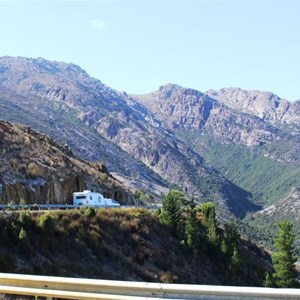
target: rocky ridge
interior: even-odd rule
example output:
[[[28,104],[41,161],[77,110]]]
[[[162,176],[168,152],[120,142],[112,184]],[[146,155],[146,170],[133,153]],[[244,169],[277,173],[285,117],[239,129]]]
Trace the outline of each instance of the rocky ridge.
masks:
[[[224,143],[233,143],[242,144],[251,147],[269,143],[277,139],[281,138],[277,128],[265,122],[257,116],[253,116],[248,113],[242,113],[236,109],[228,106],[207,94],[202,93],[196,90],[184,88],[173,84],[169,84],[161,87],[158,91],[145,95],[136,96],[137,100],[151,111],[153,112],[155,117],[162,123],[164,127],[170,130],[174,130],[181,128],[188,130],[195,129],[212,135],[220,141]]]
[[[206,93],[211,97],[220,101],[226,105],[242,112],[257,116],[265,121],[273,123],[292,124],[300,125],[300,101],[290,102],[270,92],[263,92],[255,90],[245,90],[238,88],[224,88],[219,90],[210,90]]]

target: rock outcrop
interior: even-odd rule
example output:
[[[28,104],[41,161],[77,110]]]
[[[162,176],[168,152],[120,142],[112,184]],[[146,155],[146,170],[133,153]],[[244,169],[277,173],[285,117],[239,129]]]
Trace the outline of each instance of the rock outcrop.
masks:
[[[211,97],[220,101],[226,105],[241,112],[247,113],[258,117],[265,121],[272,123],[293,124],[300,125],[300,101],[290,102],[270,92],[263,92],[255,90],[245,90],[238,88],[225,88],[218,90],[210,90],[206,93]]]
[[[188,130],[192,129],[207,133],[214,136],[220,141],[224,143],[233,143],[242,144],[251,147],[269,143],[276,139],[280,139],[280,135],[278,135],[276,127],[266,123],[257,117],[238,111],[207,95],[195,90],[184,88],[173,84],[169,84],[161,87],[158,91],[146,95],[136,96],[137,100],[151,111],[158,120],[162,123],[164,127],[170,130],[174,130],[182,128]]]
[[[108,172],[105,166],[98,163],[92,163],[76,158],[68,147],[64,145],[56,143],[47,136],[42,135],[31,130],[30,128],[1,121],[0,124],[0,200],[1,203],[19,203],[21,200],[27,203],[40,203],[44,204],[53,203],[72,203],[72,193],[76,191],[80,191],[87,188],[103,193],[106,197],[118,200],[122,203],[133,204],[135,199],[130,192],[117,180],[112,177]]]

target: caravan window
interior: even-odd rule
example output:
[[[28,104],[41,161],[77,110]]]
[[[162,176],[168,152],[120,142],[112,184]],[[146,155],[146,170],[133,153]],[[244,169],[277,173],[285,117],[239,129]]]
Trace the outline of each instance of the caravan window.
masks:
[[[94,199],[92,198],[94,197],[90,196],[90,200]]]
[[[86,196],[84,195],[82,196],[76,196],[76,199],[86,199]]]

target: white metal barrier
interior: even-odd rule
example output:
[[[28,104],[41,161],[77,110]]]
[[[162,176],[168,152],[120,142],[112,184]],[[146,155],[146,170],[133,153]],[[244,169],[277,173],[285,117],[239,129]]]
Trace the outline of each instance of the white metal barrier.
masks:
[[[31,295],[37,297],[46,297],[49,299],[57,298],[70,299],[88,299],[127,300],[142,300],[147,299],[151,300],[166,299],[204,299],[211,300],[215,299],[224,300],[236,300],[241,299],[245,300],[280,299],[285,300],[296,299],[300,299],[300,290],[296,289],[281,289],[263,288],[241,287],[222,286],[200,285],[170,284],[121,281],[100,280],[60,277],[11,274],[6,273],[0,273],[0,293],[4,294]]]

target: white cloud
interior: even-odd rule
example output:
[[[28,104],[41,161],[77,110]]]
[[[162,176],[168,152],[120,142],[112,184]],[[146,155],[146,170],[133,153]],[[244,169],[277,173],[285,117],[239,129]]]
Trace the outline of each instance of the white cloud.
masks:
[[[90,21],[89,19],[89,22],[92,26],[98,30],[102,31],[103,30],[106,28],[106,23],[104,21],[95,19],[91,19]]]

